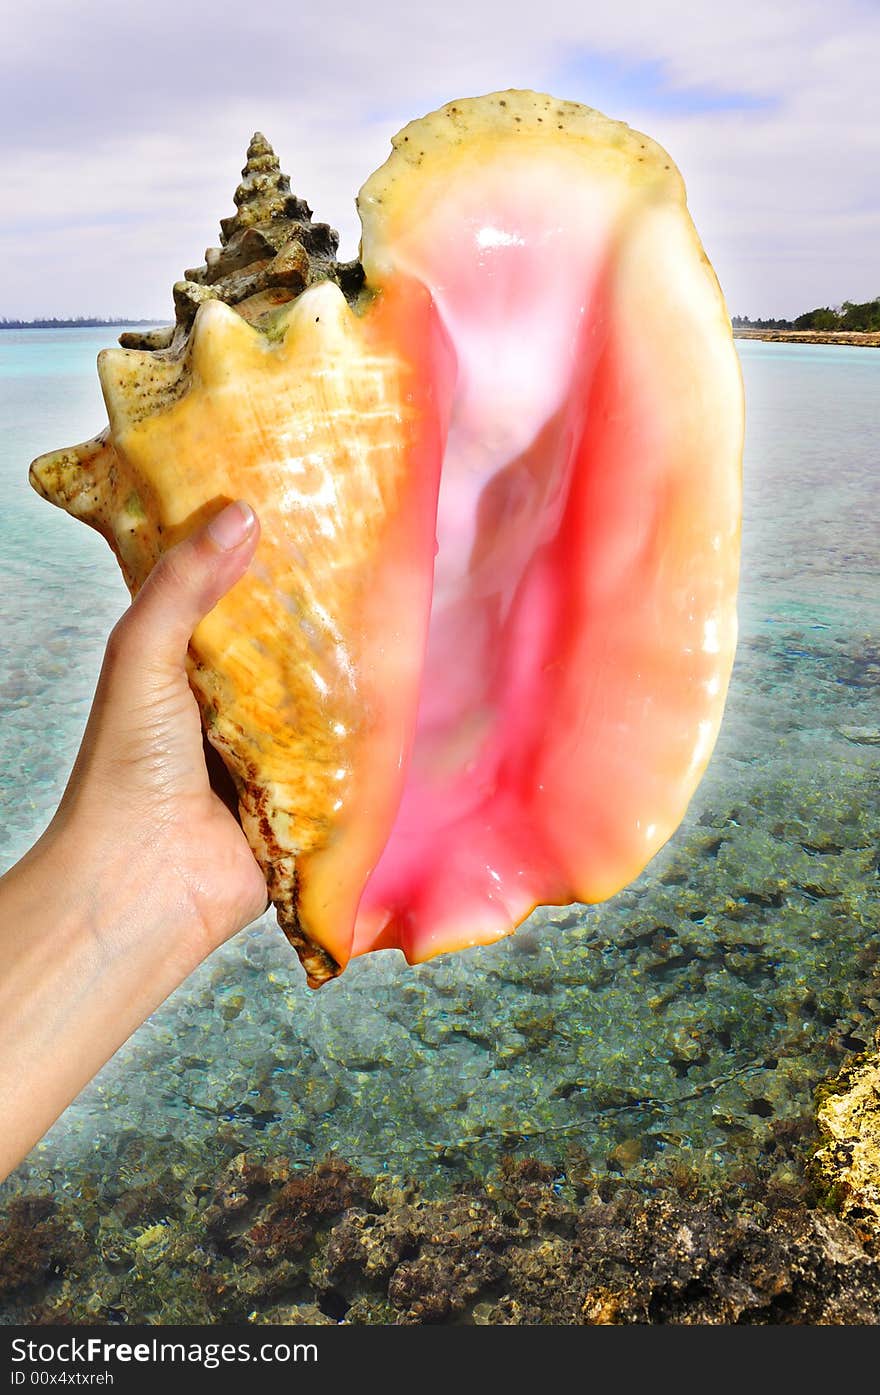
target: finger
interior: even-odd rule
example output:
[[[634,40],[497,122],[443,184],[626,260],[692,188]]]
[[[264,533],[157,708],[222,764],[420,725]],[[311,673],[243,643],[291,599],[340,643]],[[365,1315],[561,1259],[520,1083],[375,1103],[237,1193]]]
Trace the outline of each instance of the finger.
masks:
[[[136,639],[138,651],[149,659],[151,665],[173,668],[182,666],[193,629],[244,574],[254,554],[259,537],[259,523],[252,509],[242,500],[225,507],[205,526],[167,552],[156,565],[121,623],[123,628]]]

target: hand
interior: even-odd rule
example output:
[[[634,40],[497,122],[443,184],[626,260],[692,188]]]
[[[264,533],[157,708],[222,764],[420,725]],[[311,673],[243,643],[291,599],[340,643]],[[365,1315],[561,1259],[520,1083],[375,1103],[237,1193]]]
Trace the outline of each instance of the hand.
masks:
[[[216,946],[261,913],[268,902],[265,881],[233,814],[211,788],[204,759],[199,713],[185,673],[188,642],[196,624],[244,574],[256,548],[260,528],[248,506],[235,503],[161,559],[111,637],[83,743],[58,813],[35,846],[0,882],[0,1180],[125,1039]]]
[[[84,740],[50,835],[66,836],[67,844],[111,860],[120,843],[129,843],[128,855],[176,888],[180,935],[193,936],[193,947],[202,957],[266,910],[266,882],[234,815],[211,786],[205,762],[199,711],[187,679],[185,663],[189,639],[196,625],[245,572],[259,541],[259,524],[246,503],[229,505],[212,523],[164,555],[111,635]]]

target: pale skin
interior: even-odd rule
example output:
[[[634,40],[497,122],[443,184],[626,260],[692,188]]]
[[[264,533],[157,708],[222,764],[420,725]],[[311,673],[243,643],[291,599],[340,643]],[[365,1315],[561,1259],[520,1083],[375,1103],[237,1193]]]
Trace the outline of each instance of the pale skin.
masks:
[[[246,572],[258,542],[259,524],[246,503],[229,505],[213,522],[165,555],[111,635],[83,743],[58,811],[35,847],[0,880],[0,1177],[6,1176],[118,1047],[214,949],[261,914],[267,905],[266,882],[236,819],[211,786],[205,761],[198,709],[187,680],[185,659],[194,626]]]

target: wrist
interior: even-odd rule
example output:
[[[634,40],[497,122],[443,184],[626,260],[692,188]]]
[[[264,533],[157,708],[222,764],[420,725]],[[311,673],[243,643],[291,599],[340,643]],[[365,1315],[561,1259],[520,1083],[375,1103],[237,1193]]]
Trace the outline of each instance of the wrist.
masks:
[[[125,837],[124,827],[112,829],[84,808],[62,808],[36,844],[15,869],[21,892],[35,912],[28,920],[36,932],[51,936],[57,952],[90,953],[101,966],[143,957],[150,971],[157,970],[167,993],[205,958],[213,946],[207,944],[187,888],[180,883],[168,858],[149,836],[135,840]]]
[[[0,1179],[14,1166],[92,1076],[196,966],[201,957],[198,938],[177,924],[164,879],[142,849],[132,853],[124,864],[121,854],[82,859],[83,845],[70,828],[51,827],[30,853],[0,881],[0,1111],[10,1126],[0,1139]]]

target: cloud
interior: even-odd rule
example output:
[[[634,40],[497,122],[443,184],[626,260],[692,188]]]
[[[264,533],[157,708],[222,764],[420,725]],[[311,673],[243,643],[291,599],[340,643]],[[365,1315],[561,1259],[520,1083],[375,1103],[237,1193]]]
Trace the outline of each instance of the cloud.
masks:
[[[8,139],[0,164],[5,210],[0,237],[0,314],[169,313],[171,283],[216,240],[218,219],[228,213],[248,137],[258,127],[272,138],[297,191],[342,232],[346,256],[356,250],[355,192],[368,173],[387,156],[389,137],[404,121],[452,98],[509,86],[531,86],[598,106],[659,138],[684,172],[695,219],[734,311],[783,315],[817,304],[878,294],[880,123],[880,12],[861,0],[841,0],[834,9],[810,0],[738,0],[737,4],[668,0],[613,6],[576,0],[542,0],[539,23],[497,0],[450,0],[429,10],[398,0],[336,10],[314,0],[229,9],[205,0],[152,0],[149,7],[131,8],[102,0],[35,0],[20,9],[0,58],[0,115]]]

